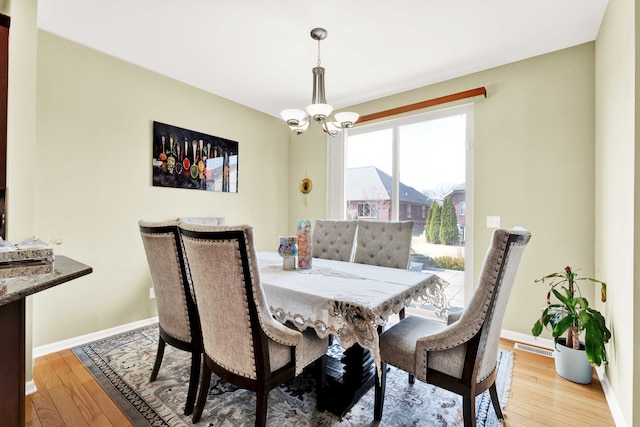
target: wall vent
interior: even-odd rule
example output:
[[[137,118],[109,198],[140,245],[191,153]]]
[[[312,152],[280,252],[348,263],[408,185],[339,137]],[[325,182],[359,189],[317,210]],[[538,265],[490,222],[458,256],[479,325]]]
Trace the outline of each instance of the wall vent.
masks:
[[[515,348],[524,351],[552,358],[554,357],[553,352],[552,350],[542,348],[528,345],[527,344],[519,343],[516,342],[514,345]]]

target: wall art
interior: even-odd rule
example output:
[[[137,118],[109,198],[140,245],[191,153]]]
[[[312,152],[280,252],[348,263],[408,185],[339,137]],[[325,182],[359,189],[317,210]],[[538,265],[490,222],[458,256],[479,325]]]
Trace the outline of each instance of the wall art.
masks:
[[[193,189],[209,191],[227,192],[238,193],[238,142],[154,121],[153,126],[153,147],[152,152],[153,186]]]

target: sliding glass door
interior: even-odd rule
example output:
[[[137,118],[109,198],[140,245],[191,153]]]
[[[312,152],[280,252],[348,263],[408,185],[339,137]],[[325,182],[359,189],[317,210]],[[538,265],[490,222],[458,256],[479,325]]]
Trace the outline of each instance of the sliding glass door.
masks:
[[[465,271],[471,271],[471,251],[464,250],[471,245],[472,186],[470,181],[472,164],[473,105],[461,106],[368,125],[364,124],[346,132],[340,141],[329,140],[329,184],[328,217],[337,218],[390,221],[413,221],[411,268],[417,271],[437,272],[452,285],[446,294],[453,305],[464,305],[464,294],[470,294],[471,284],[465,284]]]

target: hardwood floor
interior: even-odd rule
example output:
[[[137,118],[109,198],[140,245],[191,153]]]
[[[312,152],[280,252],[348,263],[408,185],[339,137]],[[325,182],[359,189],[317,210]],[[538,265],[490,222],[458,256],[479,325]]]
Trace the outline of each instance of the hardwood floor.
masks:
[[[501,348],[515,352],[514,370],[509,401],[505,411],[505,426],[511,427],[524,426],[615,426],[614,422],[604,397],[598,377],[594,374],[594,381],[589,385],[578,385],[556,376],[553,359],[515,349],[511,341],[501,339]],[[26,426],[43,427],[74,426],[123,427],[133,426],[103,391],[98,384],[69,349],[35,359],[33,375],[38,391],[26,398]]]

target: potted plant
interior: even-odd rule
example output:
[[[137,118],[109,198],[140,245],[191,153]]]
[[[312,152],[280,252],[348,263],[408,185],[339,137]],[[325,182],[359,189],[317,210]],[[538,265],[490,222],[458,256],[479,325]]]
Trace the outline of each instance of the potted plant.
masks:
[[[587,299],[583,297],[577,283],[584,280],[600,284],[601,288],[601,301],[606,302],[606,283],[593,278],[580,277],[567,266],[563,272],[552,273],[534,281],[548,284],[547,305],[542,312],[541,316],[535,323],[532,329],[532,334],[537,337],[545,327],[551,329],[554,340],[554,351],[556,359],[556,371],[563,377],[578,383],[590,383],[592,376],[592,365],[608,364],[607,352],[605,345],[611,337],[611,333],[605,324],[605,320],[600,312],[590,307]],[[584,341],[580,342],[580,336],[584,332]],[[552,294],[558,302],[552,302]]]

